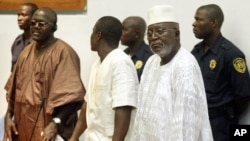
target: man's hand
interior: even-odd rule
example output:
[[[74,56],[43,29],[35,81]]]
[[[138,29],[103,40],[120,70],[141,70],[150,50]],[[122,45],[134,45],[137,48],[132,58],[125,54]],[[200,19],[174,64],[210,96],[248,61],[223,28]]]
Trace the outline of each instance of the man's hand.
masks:
[[[4,137],[3,141],[7,141],[8,138],[10,140],[8,141],[12,141],[12,134],[15,133],[13,134],[18,135],[18,132],[15,124],[8,113],[7,113],[5,117],[5,130]]]
[[[78,139],[75,139],[71,138],[66,141],[78,141]]]
[[[46,127],[42,133],[41,132],[42,140],[43,141],[54,141],[56,137],[58,131],[56,123],[55,124],[52,120]]]

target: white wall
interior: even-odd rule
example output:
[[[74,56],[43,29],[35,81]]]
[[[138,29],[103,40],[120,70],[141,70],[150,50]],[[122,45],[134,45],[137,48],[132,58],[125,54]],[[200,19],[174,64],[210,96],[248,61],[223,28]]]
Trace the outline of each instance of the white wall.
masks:
[[[146,14],[147,9],[156,4],[172,4],[177,10],[180,23],[181,33],[181,38],[182,46],[190,50],[191,50],[198,41],[194,36],[192,32],[192,23],[194,20],[194,14],[197,8],[201,5],[211,3],[216,3],[224,10],[225,20],[222,29],[223,35],[236,44],[246,55],[248,67],[250,66],[250,48],[250,41],[249,43],[250,35],[249,29],[250,21],[249,14],[250,12],[248,0],[242,0],[238,1],[234,0],[87,0],[87,8],[86,12],[59,12],[58,17],[58,29],[55,34],[58,37],[72,45],[79,55],[81,60],[81,71],[83,82],[87,87],[91,65],[97,57],[96,53],[90,51],[90,42],[89,40],[93,25],[95,24],[96,20],[102,16],[109,15],[114,16],[122,20],[127,16],[136,15],[141,16],[147,19]],[[10,49],[12,43],[16,36],[21,33],[17,25],[17,16],[12,12],[11,14],[1,11],[0,12],[0,67],[1,65],[0,74],[0,117],[5,113],[7,105],[5,98],[4,86],[10,73],[11,56]],[[247,120],[247,117],[250,117],[250,110],[249,114],[243,118],[243,122],[249,124],[250,120]]]

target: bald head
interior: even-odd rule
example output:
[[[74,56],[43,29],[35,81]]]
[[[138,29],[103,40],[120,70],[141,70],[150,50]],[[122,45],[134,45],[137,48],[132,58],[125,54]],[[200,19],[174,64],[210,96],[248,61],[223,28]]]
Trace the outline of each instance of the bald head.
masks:
[[[47,22],[49,22],[53,24],[52,28],[54,32],[57,30],[57,16],[56,12],[52,9],[48,7],[41,7],[43,8],[38,8],[40,9],[36,10],[32,18],[34,19],[35,18],[40,18],[46,21]]]
[[[130,47],[130,48],[135,45],[140,43],[143,42],[146,28],[146,24],[143,18],[136,16],[129,16],[131,17],[127,17],[122,23],[122,31],[121,42],[122,44]]]
[[[57,20],[57,15],[55,11],[48,7],[41,7],[43,8],[39,8],[34,14],[35,15],[42,15],[43,16],[49,21],[56,24]]]
[[[143,37],[145,33],[146,29],[146,24],[145,20],[141,17],[137,16],[129,16],[131,17],[127,17],[123,22],[123,26],[125,24],[129,27],[133,28],[134,30],[138,30],[137,31],[140,35],[141,36]]]

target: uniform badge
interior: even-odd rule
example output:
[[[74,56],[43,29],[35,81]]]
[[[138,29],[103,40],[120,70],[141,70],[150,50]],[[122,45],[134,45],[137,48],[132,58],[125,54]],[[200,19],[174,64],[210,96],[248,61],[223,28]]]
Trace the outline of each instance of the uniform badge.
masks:
[[[141,60],[137,60],[135,64],[135,68],[138,69],[139,69],[143,66],[143,62]]]
[[[236,71],[240,73],[245,73],[246,69],[246,65],[244,59],[242,58],[237,58],[233,60],[233,65]]]
[[[216,66],[217,63],[215,59],[211,59],[213,60],[210,60],[210,62],[209,66],[210,70],[214,70]]]

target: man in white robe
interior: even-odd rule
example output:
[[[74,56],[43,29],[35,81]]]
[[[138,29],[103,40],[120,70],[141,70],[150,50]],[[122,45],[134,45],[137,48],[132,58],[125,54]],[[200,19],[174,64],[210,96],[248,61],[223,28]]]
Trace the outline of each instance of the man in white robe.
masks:
[[[188,51],[181,47],[180,42],[180,35],[179,26],[174,13],[174,7],[167,5],[160,5],[151,8],[148,13],[149,18],[147,36],[151,50],[155,53],[148,61],[145,66],[141,79],[138,98],[138,105],[132,125],[132,131],[129,135],[130,141],[211,141],[213,140],[211,132],[211,128],[209,122],[207,104],[203,81],[199,66],[194,57]]]

